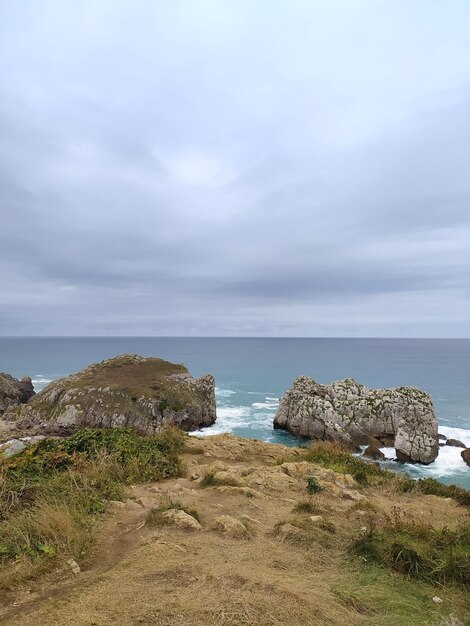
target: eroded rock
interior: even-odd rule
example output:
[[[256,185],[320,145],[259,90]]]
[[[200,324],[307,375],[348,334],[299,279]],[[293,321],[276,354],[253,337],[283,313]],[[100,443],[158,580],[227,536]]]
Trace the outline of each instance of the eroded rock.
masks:
[[[451,438],[446,440],[445,445],[448,446],[464,448],[466,448],[466,446],[462,441],[455,439],[454,439]]]
[[[15,378],[9,374],[5,373],[0,373],[0,416],[10,407],[15,407],[28,401],[35,393],[31,378],[25,377],[20,380]]]
[[[462,459],[463,459],[466,464],[470,467],[470,448],[467,448],[461,452]]]
[[[351,379],[347,379],[323,386],[307,376],[300,376],[294,382],[291,388],[281,398],[279,408],[274,420],[274,427],[286,429],[295,435],[314,439],[338,441],[353,447],[366,443],[377,445],[376,442],[393,438],[398,460],[404,462],[430,463],[437,457],[438,451],[437,421],[430,396],[417,388],[406,387],[373,390]]]
[[[227,515],[222,515],[215,518],[214,523],[214,528],[220,532],[228,536],[235,538],[239,538],[246,537],[248,533],[247,528],[243,522],[239,520],[234,517]]]
[[[210,375],[195,379],[182,364],[175,364],[156,358],[146,358],[136,355],[123,355],[92,365],[73,375],[53,381],[27,403],[6,411],[2,420],[11,424],[18,431],[33,430],[46,434],[68,434],[81,427],[113,427],[124,426],[131,427],[142,434],[152,434],[169,425],[175,425],[187,431],[213,424],[216,418],[215,387],[214,378]]]
[[[363,456],[374,460],[383,460],[386,458],[384,453],[380,450],[379,446],[371,444],[365,450],[363,454]]]
[[[191,515],[182,510],[176,509],[170,509],[161,514],[166,518],[174,525],[180,528],[187,530],[202,530],[201,524]]]

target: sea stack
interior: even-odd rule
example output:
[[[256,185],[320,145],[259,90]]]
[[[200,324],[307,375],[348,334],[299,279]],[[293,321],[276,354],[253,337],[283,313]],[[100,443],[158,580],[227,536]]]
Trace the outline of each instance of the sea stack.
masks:
[[[31,378],[25,377],[20,380],[15,378],[9,374],[5,373],[0,373],[0,416],[10,407],[19,405],[28,401],[34,394],[34,389]]]
[[[107,427],[128,426],[143,434],[152,434],[169,425],[174,425],[186,431],[194,430],[213,424],[216,418],[215,381],[211,375],[194,378],[184,365],[171,363],[157,358],[145,358],[138,355],[123,355],[92,365],[73,375],[53,381],[27,403],[6,411],[3,416],[4,425],[9,426],[11,431],[29,434],[51,434],[64,435],[84,427]]]
[[[274,421],[274,427],[286,429],[295,435],[312,439],[339,441],[355,447],[362,444],[393,441],[398,461],[428,464],[435,460],[438,454],[438,439],[437,422],[431,398],[428,394],[416,388],[404,387],[389,389],[371,389],[352,379],[347,379],[327,385],[321,385],[308,376],[300,376],[294,381],[292,386],[282,397]]]

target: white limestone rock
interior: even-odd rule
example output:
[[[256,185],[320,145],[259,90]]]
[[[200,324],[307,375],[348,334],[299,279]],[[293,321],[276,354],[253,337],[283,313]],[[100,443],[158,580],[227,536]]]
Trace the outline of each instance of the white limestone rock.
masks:
[[[280,405],[274,420],[274,427],[286,429],[295,435],[312,439],[339,441],[352,446],[374,443],[391,439],[395,441],[397,459],[402,462],[432,463],[438,454],[438,443],[437,422],[431,398],[428,394],[416,388],[404,387],[389,389],[371,389],[350,378],[327,385],[322,385],[307,376],[299,376],[280,400]]]

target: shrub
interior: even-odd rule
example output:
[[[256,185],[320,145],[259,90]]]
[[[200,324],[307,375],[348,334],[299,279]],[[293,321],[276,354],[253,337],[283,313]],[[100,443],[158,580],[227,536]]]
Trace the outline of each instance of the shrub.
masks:
[[[423,523],[411,522],[397,517],[386,520],[382,525],[371,524],[368,530],[353,541],[351,548],[353,552],[363,558],[365,562],[379,563],[408,576],[422,579],[428,582],[443,584],[450,582],[470,586],[470,523],[454,531],[447,528],[437,529]]]
[[[366,462],[352,455],[350,450],[345,446],[336,442],[315,442],[312,446],[306,449],[303,457],[306,461],[316,463],[324,467],[340,473],[349,473],[361,484],[382,485],[393,486],[404,493],[415,490],[424,494],[431,494],[443,497],[451,497],[463,506],[470,506],[470,491],[455,485],[445,485],[431,478],[416,480],[399,474],[395,472],[383,469],[374,464]]]
[[[316,477],[314,476],[308,476],[306,480],[307,482],[307,491],[311,494],[317,493],[323,490],[323,489],[318,482]]]
[[[297,503],[291,511],[295,513],[318,514],[322,514],[323,510],[315,504],[308,500],[304,500]]]
[[[415,490],[427,495],[434,495],[442,497],[451,497],[463,506],[470,506],[470,491],[456,485],[445,485],[432,478],[424,478],[416,481],[408,478],[409,479],[404,478],[400,488],[404,492]]]
[[[200,484],[201,487],[205,488],[224,485],[227,486],[237,486],[237,482],[228,478],[216,478],[215,473],[209,472],[201,479]]]

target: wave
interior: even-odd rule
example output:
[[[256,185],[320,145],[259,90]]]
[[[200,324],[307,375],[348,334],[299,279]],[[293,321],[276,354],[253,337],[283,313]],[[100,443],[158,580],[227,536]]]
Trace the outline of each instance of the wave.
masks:
[[[438,479],[441,477],[461,475],[466,476],[468,472],[468,468],[461,456],[462,448],[458,447],[444,445],[439,447],[439,452],[438,456],[434,462],[428,465],[424,466],[416,464],[404,464],[407,473],[417,478],[428,477],[432,477]],[[470,430],[454,427],[447,427],[439,426],[439,432],[443,434],[448,438],[458,439],[468,447],[470,447]],[[396,456],[394,448],[381,448],[382,452],[384,453],[388,460],[395,459]]]
[[[55,379],[49,378],[44,376],[40,374],[36,374],[32,379],[33,387],[36,392],[41,390]]]
[[[439,428],[439,432],[444,435],[448,438],[458,439],[468,447],[470,447],[470,430],[456,427],[440,426]],[[449,445],[445,447],[450,447]]]
[[[237,393],[236,391],[229,389],[223,389],[216,387],[215,391],[216,397],[223,398],[229,397]]]
[[[270,401],[272,402],[256,402],[251,405],[253,408],[260,409],[269,409],[274,410],[272,409],[277,409],[278,405],[278,402],[274,402]]]

